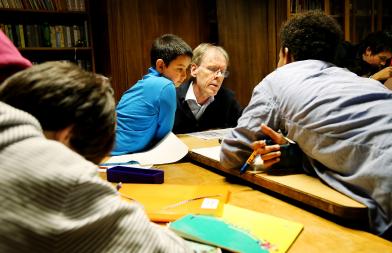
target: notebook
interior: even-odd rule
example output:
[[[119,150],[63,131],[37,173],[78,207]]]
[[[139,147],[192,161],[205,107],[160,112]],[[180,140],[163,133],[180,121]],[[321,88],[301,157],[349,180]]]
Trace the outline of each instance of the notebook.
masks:
[[[134,200],[141,203],[144,207],[147,214],[151,221],[158,222],[167,222],[175,220],[187,214],[201,214],[222,217],[224,204],[228,201],[230,193],[227,186],[221,185],[187,185],[165,184],[123,184],[122,188],[119,191],[123,198],[129,200]]]
[[[189,240],[185,240],[188,245],[192,250],[193,253],[222,253],[221,249],[218,247],[210,245],[204,244],[197,242]]]
[[[253,253],[268,253],[269,251],[262,248],[258,239],[253,236],[246,231],[231,224],[226,222],[223,220],[213,216],[197,215],[189,214],[169,224],[170,229],[183,238],[209,244],[220,247],[223,249],[234,252]]]
[[[303,229],[303,225],[299,223],[273,216],[228,204],[225,204],[222,219],[227,222],[235,225],[246,230],[261,241],[264,248],[275,253],[283,253],[287,251],[299,235]]]
[[[231,205],[225,204],[222,217],[215,217],[199,215],[187,215],[169,224],[169,228],[184,238],[220,247],[227,250],[237,252],[273,252],[279,253],[286,252],[293,243],[303,229],[303,225],[295,222]]]

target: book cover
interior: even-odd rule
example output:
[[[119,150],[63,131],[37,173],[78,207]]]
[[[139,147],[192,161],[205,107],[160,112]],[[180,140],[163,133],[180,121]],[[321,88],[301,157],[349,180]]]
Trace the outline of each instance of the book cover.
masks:
[[[144,207],[147,214],[151,221],[158,222],[167,222],[175,220],[187,214],[201,214],[215,216],[222,216],[224,204],[229,200],[229,191],[226,185],[187,185],[165,184],[123,184],[122,188],[119,191],[121,195],[124,199],[133,200],[141,203]]]
[[[52,46],[51,41],[51,33],[49,24],[46,21],[42,26],[42,46],[45,47],[50,47]]]
[[[273,216],[228,204],[225,204],[222,217],[205,217],[202,215],[187,215],[169,224],[169,228],[171,229],[183,238],[217,246],[227,250],[238,252],[266,252],[283,253],[287,251],[301,232],[303,228],[302,224]]]
[[[19,31],[21,44],[20,45],[21,48],[25,48],[26,46],[24,35],[24,31],[23,24],[20,24],[18,25]]]
[[[222,219],[227,222],[244,229],[261,241],[264,248],[270,250],[271,252],[282,253],[286,252],[301,232],[303,228],[302,224],[270,215],[235,206],[229,204],[225,204]]]
[[[192,249],[193,253],[222,253],[221,249],[218,247],[210,245],[204,244],[198,242],[187,240],[185,240],[189,247]]]
[[[197,215],[189,214],[169,224],[169,228],[183,238],[197,241],[203,243],[214,245],[233,252],[252,253],[268,253],[269,250],[264,249],[259,240],[246,231],[232,224],[228,223],[221,219],[215,217],[202,215]]]

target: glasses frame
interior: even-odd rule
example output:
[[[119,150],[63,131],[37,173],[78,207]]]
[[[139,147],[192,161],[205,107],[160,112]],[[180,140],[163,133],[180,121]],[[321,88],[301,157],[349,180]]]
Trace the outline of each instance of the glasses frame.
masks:
[[[211,69],[215,67],[207,67],[199,65],[197,66],[200,67],[210,72],[210,74],[212,74],[216,77],[220,77],[227,78],[229,76],[230,72],[226,70],[224,71],[223,71],[220,69],[219,68],[215,70],[216,69]]]

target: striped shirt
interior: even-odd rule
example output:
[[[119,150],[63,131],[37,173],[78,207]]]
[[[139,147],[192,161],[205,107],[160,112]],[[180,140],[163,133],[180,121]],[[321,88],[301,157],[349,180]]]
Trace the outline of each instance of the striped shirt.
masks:
[[[191,252],[184,241],[166,228],[151,223],[146,216],[141,206],[121,201],[120,197],[110,183],[100,179],[96,171],[97,167],[59,142],[45,139],[38,121],[30,115],[0,102],[0,245],[0,252]]]

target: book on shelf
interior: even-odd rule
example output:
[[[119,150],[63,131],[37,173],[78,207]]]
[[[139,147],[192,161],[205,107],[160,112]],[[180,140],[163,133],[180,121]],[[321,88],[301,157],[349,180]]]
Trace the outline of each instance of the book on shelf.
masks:
[[[54,48],[87,47],[89,43],[88,33],[85,27],[87,25],[81,26],[75,25],[71,26],[57,25],[50,25],[46,22],[42,24],[0,24],[0,27],[11,41],[18,47],[22,48],[31,47],[50,47]]]
[[[50,47],[52,46],[51,39],[51,32],[50,27],[48,23],[44,23],[42,27],[42,46],[45,47]]]
[[[0,0],[0,8],[21,9],[37,10],[62,11],[85,11],[85,0]]]
[[[19,23],[18,28],[20,35],[20,43],[21,41],[20,46],[21,48],[25,48],[26,46],[25,40],[24,29],[22,24],[20,24]]]

